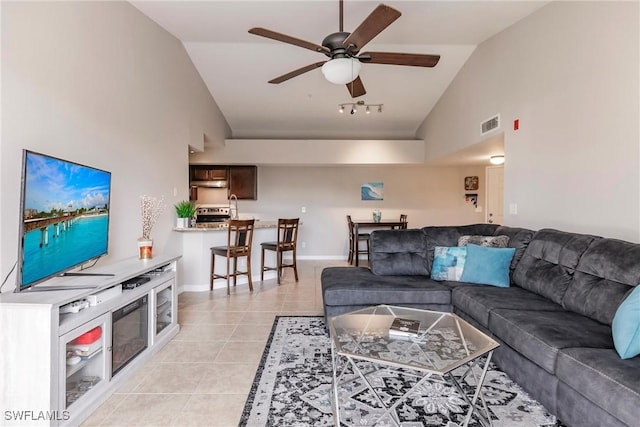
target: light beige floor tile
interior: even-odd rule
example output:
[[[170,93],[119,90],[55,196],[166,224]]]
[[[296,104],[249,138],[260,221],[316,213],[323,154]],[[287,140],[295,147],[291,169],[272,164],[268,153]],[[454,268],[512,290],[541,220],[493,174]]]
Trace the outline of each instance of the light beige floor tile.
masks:
[[[256,372],[254,364],[219,363],[215,363],[206,366],[202,372],[202,380],[196,389],[194,394],[243,394],[248,395]]]
[[[154,367],[150,375],[145,378],[134,390],[135,393],[193,393],[201,379],[201,372],[202,368],[201,364],[193,363],[160,363]]]
[[[276,316],[278,315],[278,311],[247,311],[239,323],[240,325],[245,324],[261,325],[265,325],[272,326]]]
[[[148,363],[143,366],[134,374],[117,389],[116,389],[115,393],[126,394],[131,392],[148,376],[153,372],[153,368],[157,362],[154,359],[154,362]]]
[[[174,341],[195,341],[199,342],[204,341],[227,341],[235,329],[235,325],[229,325],[191,324],[189,325],[181,325],[181,329],[178,335],[174,339]]]
[[[236,342],[227,342],[222,350],[218,354],[215,360],[216,363],[255,363],[259,362],[264,350],[264,342],[251,341],[245,342],[240,341]]]
[[[81,425],[81,427],[96,427],[101,425],[112,413],[122,401],[122,400],[126,398],[124,395],[118,394],[113,394],[86,419]]]
[[[223,347],[225,343],[222,341],[204,341],[200,342],[194,341],[170,341],[158,354],[160,361],[166,363],[178,362],[189,363],[211,363]]]
[[[230,341],[260,341],[265,342],[269,336],[272,329],[272,325],[241,324],[237,326],[229,340]]]
[[[187,404],[183,412],[180,416],[181,423],[173,425],[178,426],[199,426],[216,427],[237,426],[246,400],[246,395],[240,394],[229,394],[225,395],[213,394],[202,394],[200,395],[193,395]]]
[[[206,316],[208,312],[201,311],[183,310],[178,310],[178,322],[180,325],[193,324],[201,323],[201,320]]]
[[[221,325],[225,325],[236,324],[240,322],[245,313],[244,311],[213,311],[211,312],[205,312],[203,316],[199,319],[198,324]]]

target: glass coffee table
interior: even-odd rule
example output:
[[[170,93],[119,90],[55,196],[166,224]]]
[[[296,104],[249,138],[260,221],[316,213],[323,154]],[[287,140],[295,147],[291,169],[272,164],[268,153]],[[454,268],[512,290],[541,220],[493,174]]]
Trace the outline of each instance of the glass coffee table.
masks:
[[[384,305],[379,305],[330,318],[329,322],[333,369],[333,402],[336,425],[403,425],[398,412],[407,410],[403,403],[414,398],[427,388],[430,392],[455,388],[460,396],[454,397],[469,406],[462,425],[467,426],[474,412],[482,425],[493,425],[481,391],[494,349],[498,347],[498,343],[453,313],[431,311]],[[390,336],[389,329],[395,318],[399,318],[420,321],[418,336],[408,337]],[[341,395],[347,394],[360,386],[374,410],[356,412],[346,397],[342,400]],[[456,378],[452,372],[458,368],[463,372]]]

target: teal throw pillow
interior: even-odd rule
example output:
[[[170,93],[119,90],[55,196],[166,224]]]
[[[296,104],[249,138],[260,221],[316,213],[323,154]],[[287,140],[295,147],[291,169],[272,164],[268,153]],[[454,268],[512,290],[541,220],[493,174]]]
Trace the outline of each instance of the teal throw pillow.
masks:
[[[460,280],[464,282],[491,285],[499,287],[509,287],[510,281],[509,273],[510,271],[510,264],[515,252],[515,248],[497,248],[480,246],[472,244],[468,244],[466,261],[464,270]]]
[[[465,266],[465,260],[467,253],[467,247],[442,247],[436,246],[434,249],[434,260],[431,272],[431,278],[434,280],[438,280],[459,281],[463,273],[463,270]]]
[[[623,301],[617,309],[612,324],[612,331],[614,346],[617,352],[622,359],[628,359],[640,355],[640,285],[635,287],[627,297]]]

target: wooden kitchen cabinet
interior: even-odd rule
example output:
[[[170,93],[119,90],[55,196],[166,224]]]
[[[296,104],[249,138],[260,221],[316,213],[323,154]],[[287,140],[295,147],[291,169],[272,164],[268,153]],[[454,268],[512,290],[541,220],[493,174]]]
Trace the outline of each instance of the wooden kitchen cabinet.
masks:
[[[257,166],[229,166],[229,196],[234,193],[238,199],[253,200],[257,199]]]
[[[228,168],[223,166],[194,165],[190,166],[190,181],[220,181],[227,180],[228,172]]]

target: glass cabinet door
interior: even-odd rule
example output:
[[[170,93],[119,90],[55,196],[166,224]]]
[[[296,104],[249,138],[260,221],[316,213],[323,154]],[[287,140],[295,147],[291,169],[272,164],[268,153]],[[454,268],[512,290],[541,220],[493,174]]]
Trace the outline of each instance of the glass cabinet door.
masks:
[[[81,401],[85,395],[91,393],[94,389],[104,387],[108,381],[110,358],[110,314],[105,314],[69,332],[60,337],[60,378],[59,385],[60,407],[65,410],[76,407],[76,402]]]
[[[170,325],[171,325],[174,317],[175,311],[174,307],[175,303],[173,295],[173,281],[169,281],[165,286],[161,286],[156,289],[154,302],[155,306],[155,325],[154,336],[157,336]]]

